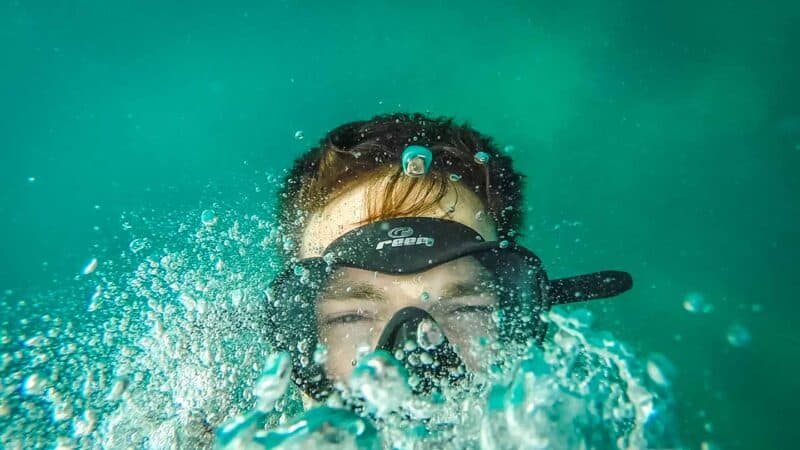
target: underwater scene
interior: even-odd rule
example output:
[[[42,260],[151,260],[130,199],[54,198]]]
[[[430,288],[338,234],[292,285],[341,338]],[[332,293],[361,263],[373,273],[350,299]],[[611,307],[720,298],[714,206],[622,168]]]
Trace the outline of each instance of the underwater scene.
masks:
[[[0,214],[0,449],[789,449],[800,443],[800,339],[796,333],[800,229],[800,6],[797,2],[475,1],[337,2],[286,0],[210,2],[0,0]]]

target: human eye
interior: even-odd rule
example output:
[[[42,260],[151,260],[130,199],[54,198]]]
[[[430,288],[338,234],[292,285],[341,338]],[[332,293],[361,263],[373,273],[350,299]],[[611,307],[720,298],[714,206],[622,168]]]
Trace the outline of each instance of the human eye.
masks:
[[[451,309],[449,312],[450,315],[459,316],[467,314],[489,314],[494,312],[496,308],[496,305],[490,304],[481,304],[477,305],[459,305]]]
[[[354,312],[347,312],[329,316],[323,319],[323,325],[330,326],[342,325],[347,324],[355,324],[361,322],[365,322],[372,319],[364,313]]]

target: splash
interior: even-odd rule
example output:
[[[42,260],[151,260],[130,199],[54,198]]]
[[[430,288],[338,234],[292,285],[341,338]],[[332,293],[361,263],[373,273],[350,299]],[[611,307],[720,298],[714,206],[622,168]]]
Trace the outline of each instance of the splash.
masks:
[[[477,357],[493,360],[487,371],[429,397],[411,395],[415,381],[396,359],[404,356],[375,352],[362,356],[349,381],[325,403],[304,410],[300,395],[288,380],[289,356],[271,353],[271,335],[281,331],[265,329],[264,307],[268,283],[279,268],[272,252],[295,244],[270,222],[258,216],[227,213],[223,205],[166,221],[168,231],[153,234],[146,218],[129,215],[122,219],[123,246],[94,256],[74,286],[37,298],[4,298],[0,305],[0,447],[11,449],[48,448],[222,448],[226,449],[297,448],[451,448],[455,449],[558,448],[614,448],[679,447],[670,390],[672,371],[664,357],[652,357],[644,364],[612,336],[592,330],[590,315],[584,311],[552,311],[544,318],[550,322],[551,335],[542,347],[514,348],[487,342],[475,346]],[[419,347],[433,350],[441,340],[440,330],[423,323]],[[328,350],[321,345],[314,353],[315,360],[325,361]]]
[[[255,215],[209,214],[208,210],[158,222],[162,233],[156,233],[148,217],[129,214],[122,218],[120,245],[94,258],[74,284],[59,291],[32,298],[3,298],[0,308],[0,448],[208,448],[213,445],[215,427],[254,405],[252,387],[266,364],[270,349],[262,307],[266,285],[274,271],[268,249],[281,244],[280,234],[268,222]]]
[[[310,409],[298,417],[276,428],[257,431],[255,422],[246,430],[224,429],[218,448],[226,450],[260,448],[292,449],[305,448],[390,448],[402,449],[441,448],[508,449],[588,448],[607,449],[680,448],[668,378],[669,370],[653,368],[668,364],[662,356],[651,358],[646,370],[625,346],[607,334],[594,332],[589,328],[590,316],[584,309],[570,313],[552,311],[545,317],[555,329],[552,340],[540,347],[535,345],[523,350],[494,348],[500,355],[491,371],[475,376],[470,383],[446,389],[439,395],[423,398],[412,395],[408,374],[393,356],[381,351],[370,353],[361,358],[341,396]],[[515,363],[502,365],[509,358],[515,358]]]

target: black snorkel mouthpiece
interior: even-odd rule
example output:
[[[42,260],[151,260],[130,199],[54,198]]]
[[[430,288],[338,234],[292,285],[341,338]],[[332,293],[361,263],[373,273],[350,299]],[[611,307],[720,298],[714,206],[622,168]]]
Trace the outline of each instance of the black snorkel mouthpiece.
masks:
[[[415,394],[429,395],[444,385],[451,385],[463,379],[467,372],[466,367],[433,317],[424,310],[416,307],[406,307],[397,312],[387,324],[379,339],[376,350],[383,350],[392,355],[402,363],[409,373],[412,390]]]

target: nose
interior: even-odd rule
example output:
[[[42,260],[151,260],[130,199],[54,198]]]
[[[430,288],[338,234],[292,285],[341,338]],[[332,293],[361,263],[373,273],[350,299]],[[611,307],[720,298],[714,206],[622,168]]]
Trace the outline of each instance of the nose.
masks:
[[[440,389],[443,385],[456,383],[466,376],[466,367],[455,351],[433,317],[424,310],[416,307],[407,307],[398,311],[387,324],[378,341],[376,350],[384,350],[397,357],[402,356],[401,361],[415,382],[412,387],[413,392],[420,394],[429,394]]]

